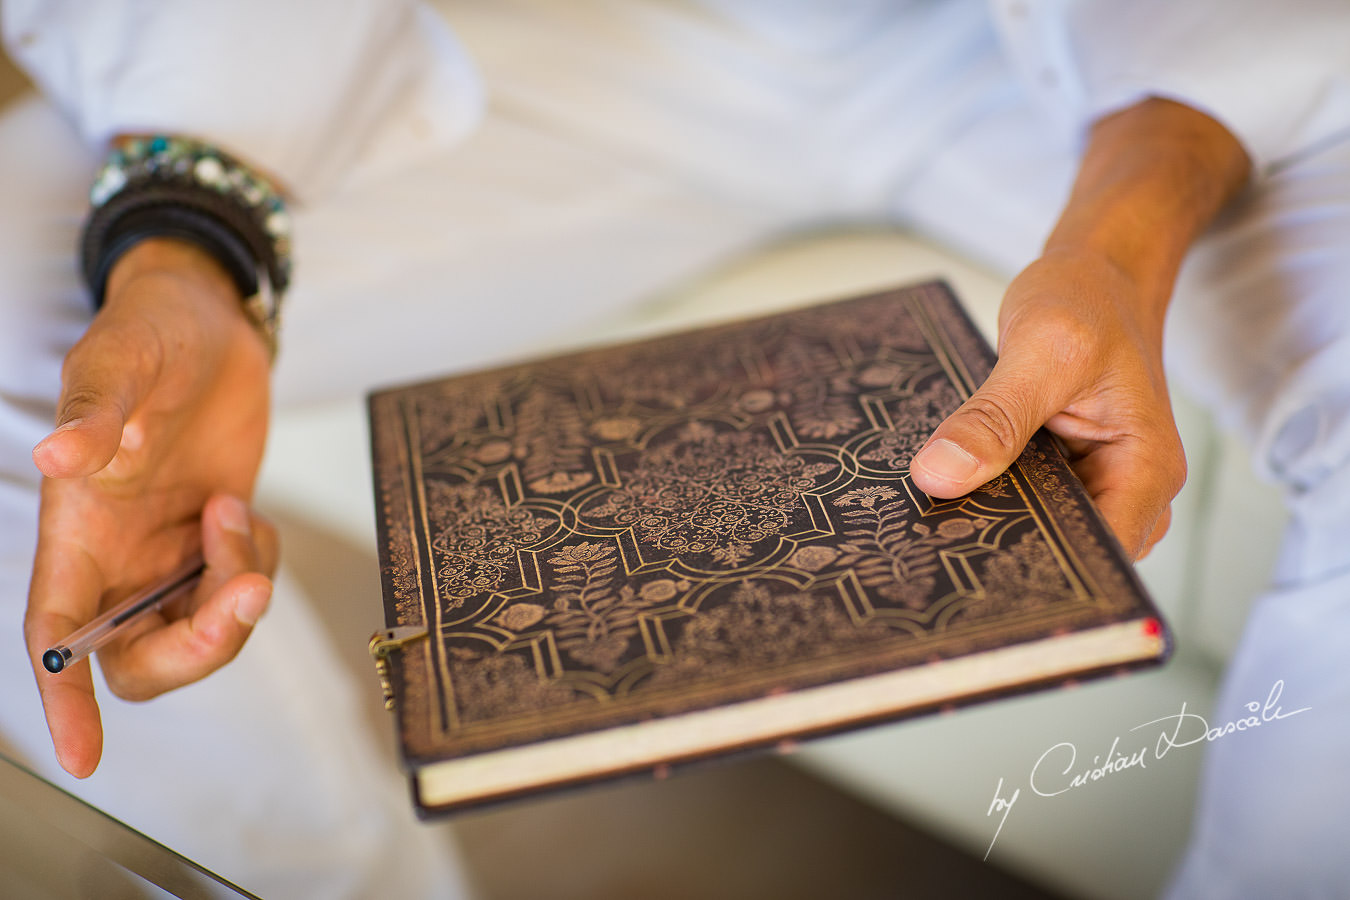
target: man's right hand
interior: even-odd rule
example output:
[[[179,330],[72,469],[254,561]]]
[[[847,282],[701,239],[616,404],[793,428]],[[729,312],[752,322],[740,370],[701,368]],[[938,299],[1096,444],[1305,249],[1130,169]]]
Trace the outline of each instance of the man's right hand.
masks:
[[[41,666],[42,653],[130,591],[155,581],[199,548],[208,566],[200,588],[181,608],[167,609],[99,653],[100,665],[114,695],[141,701],[203,677],[234,658],[270,599],[270,574],[276,563],[275,531],[246,507],[261,461],[268,420],[270,360],[267,346],[245,314],[236,287],[215,261],[190,244],[151,238],[128,251],[111,271],[104,307],[65,361],[57,428],[34,449],[34,461],[43,474],[38,540],[24,631],[57,757],[64,769],[81,778],[94,772],[102,751],[102,729],[89,665],[84,662],[54,676]]]

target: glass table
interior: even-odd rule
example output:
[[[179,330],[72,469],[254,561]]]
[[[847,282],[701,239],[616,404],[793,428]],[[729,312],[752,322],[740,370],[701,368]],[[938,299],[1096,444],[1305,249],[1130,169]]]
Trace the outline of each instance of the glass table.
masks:
[[[186,898],[257,898],[36,775],[18,762],[0,752],[0,895],[18,898],[108,898],[112,900],[171,897]]]

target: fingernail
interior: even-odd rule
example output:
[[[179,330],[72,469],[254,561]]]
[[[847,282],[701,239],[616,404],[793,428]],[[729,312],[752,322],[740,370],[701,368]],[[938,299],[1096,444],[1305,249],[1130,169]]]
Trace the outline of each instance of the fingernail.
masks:
[[[921,469],[931,476],[955,484],[962,484],[975,475],[979,466],[978,460],[958,445],[946,439],[940,439],[930,444],[914,457],[911,467]]]
[[[58,426],[38,443],[34,448],[35,453],[41,451],[56,435],[76,428],[83,424],[84,418],[77,418],[66,422]]]
[[[243,593],[236,601],[234,613],[236,620],[247,627],[254,626],[266,610],[269,600],[268,592],[252,590]]]
[[[231,496],[225,496],[218,503],[217,512],[220,524],[228,531],[242,535],[250,535],[251,527],[249,511],[246,505],[238,498]]]

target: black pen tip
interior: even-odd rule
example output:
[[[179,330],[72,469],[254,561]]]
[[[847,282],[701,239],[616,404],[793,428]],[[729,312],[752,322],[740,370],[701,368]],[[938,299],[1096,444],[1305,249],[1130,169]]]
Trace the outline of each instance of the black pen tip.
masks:
[[[64,655],[58,649],[49,649],[43,654],[42,661],[45,668],[51,673],[55,674],[61,672],[65,666],[66,660]]]

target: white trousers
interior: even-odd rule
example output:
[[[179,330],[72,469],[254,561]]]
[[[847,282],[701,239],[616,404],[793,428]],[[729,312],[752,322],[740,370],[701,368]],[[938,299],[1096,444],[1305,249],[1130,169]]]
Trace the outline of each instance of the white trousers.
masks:
[[[74,268],[74,247],[93,163],[49,108],[32,98],[0,117],[0,569],[0,613],[14,652],[0,655],[0,741],[61,785],[263,896],[449,896],[456,886],[454,853],[443,833],[413,823],[402,786],[364,721],[349,673],[323,639],[322,608],[281,585],[273,607],[237,661],[202,683],[140,706],[103,698],[107,743],[100,772],[78,784],[57,771],[19,637],[34,539],[38,481],[29,453],[53,421],[61,358],[86,326],[90,312]],[[499,109],[466,145],[428,166],[332,200],[297,216],[299,283],[291,298],[276,379],[278,406],[347,395],[386,383],[492,362],[541,345],[560,328],[604,317],[778,234],[839,218],[828,171],[802,172],[812,203],[724,189],[754,175],[711,156],[684,170],[678,161],[642,159]],[[1311,711],[1276,731],[1213,743],[1193,848],[1175,896],[1209,896],[1217,878],[1233,876],[1231,896],[1270,896],[1253,873],[1269,872],[1282,897],[1298,887],[1350,883],[1350,859],[1333,839],[1348,833],[1346,760],[1350,754],[1350,484],[1350,146],[1341,145],[1281,173],[1219,228],[1186,272],[1169,347],[1176,372],[1256,445],[1261,466],[1289,487],[1298,536],[1286,554],[1281,590],[1260,604],[1230,673],[1224,703],[1241,705],[1280,677]],[[1032,258],[1073,177],[1070,154],[1047,145],[1035,118],[994,68],[987,71],[979,113],[944,133],[945,146],[894,178],[876,180],[876,196],[860,204],[851,181],[849,208],[915,226],[1009,272]],[[402,873],[407,885],[372,887],[380,873]],[[770,155],[780,134],[748,134]],[[843,157],[839,178],[863,163]]]

